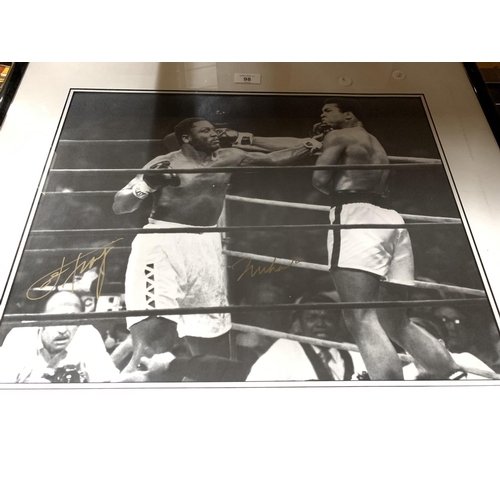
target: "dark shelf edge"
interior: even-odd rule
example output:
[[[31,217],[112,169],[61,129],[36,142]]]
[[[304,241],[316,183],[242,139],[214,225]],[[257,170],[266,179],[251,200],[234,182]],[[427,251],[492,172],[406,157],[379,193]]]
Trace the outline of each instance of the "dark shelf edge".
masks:
[[[15,95],[26,70],[29,63],[25,62],[15,62],[12,68],[4,87],[1,92],[2,100],[0,103],[0,128],[7,113],[9,107]]]
[[[488,91],[488,89],[484,81],[476,63],[469,62],[462,63],[469,78],[471,84],[485,116],[499,146],[500,148],[500,120],[497,113],[496,107]]]

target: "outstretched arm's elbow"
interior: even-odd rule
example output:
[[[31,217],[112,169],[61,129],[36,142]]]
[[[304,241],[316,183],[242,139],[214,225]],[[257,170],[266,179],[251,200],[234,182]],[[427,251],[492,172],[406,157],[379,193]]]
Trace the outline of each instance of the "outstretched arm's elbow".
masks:
[[[112,206],[113,211],[116,215],[120,215],[124,213],[126,213],[125,212],[119,204],[115,201]]]
[[[127,204],[122,192],[118,192],[115,196],[112,208],[115,214],[118,215],[129,213],[133,211],[133,208],[128,207]]]
[[[129,207],[125,206],[120,203],[119,203],[114,202],[112,208],[113,210],[116,215],[119,215],[131,213],[135,211],[137,207]]]
[[[118,194],[116,195],[115,196],[114,201],[112,206],[113,212],[117,215],[119,215],[125,213],[123,209],[123,207],[119,200]]]

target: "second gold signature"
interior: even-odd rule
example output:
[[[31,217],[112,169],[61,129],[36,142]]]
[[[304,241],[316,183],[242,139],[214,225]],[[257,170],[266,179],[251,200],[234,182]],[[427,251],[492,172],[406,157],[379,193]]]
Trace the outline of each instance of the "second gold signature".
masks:
[[[257,265],[255,268],[252,263],[252,259],[247,257],[246,258],[242,258],[235,262],[231,267],[234,271],[236,266],[244,261],[247,261],[246,267],[236,280],[239,281],[246,275],[253,278],[257,275],[276,273],[283,271],[302,261],[297,260],[291,260],[289,265],[279,265],[275,266],[276,262],[276,257],[269,266],[263,266]]]

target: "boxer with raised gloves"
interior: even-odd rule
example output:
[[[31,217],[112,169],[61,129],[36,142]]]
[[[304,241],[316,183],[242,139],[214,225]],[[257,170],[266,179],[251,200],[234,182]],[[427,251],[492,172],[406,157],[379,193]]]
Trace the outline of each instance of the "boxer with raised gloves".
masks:
[[[210,355],[230,361],[229,336],[231,321],[230,314],[161,314],[164,309],[191,307],[198,308],[227,305],[227,281],[224,270],[221,234],[208,229],[216,226],[222,212],[232,173],[232,166],[286,166],[303,163],[310,153],[310,149],[303,145],[297,145],[298,139],[284,139],[288,143],[293,142],[292,146],[268,153],[261,150],[245,151],[243,146],[222,148],[220,138],[236,145],[241,141],[250,143],[252,136],[231,130],[216,131],[217,127],[203,117],[189,117],[178,123],[173,131],[180,149],[152,160],[125,186],[114,196],[113,211],[117,214],[126,214],[138,210],[143,200],[138,197],[153,191],[150,216],[145,227],[148,234],[140,233],[134,238],[125,276],[125,298],[128,309],[142,311],[146,309],[156,310],[156,315],[131,316],[126,319],[132,340],[132,358],[124,370],[125,374],[140,371],[142,357],[151,357],[168,351],[177,338],[184,338],[192,356]],[[147,170],[165,160],[184,173],[178,173],[181,183],[179,188],[150,186],[145,182],[158,170]],[[218,364],[213,360],[208,364],[212,367]],[[175,232],[163,230],[175,227]],[[199,228],[194,235],[192,227]]]
[[[177,187],[180,185],[180,178],[174,173],[163,172],[153,173],[148,172],[143,175],[142,181],[134,185],[133,192],[136,197],[141,199],[145,198],[150,194],[166,186]],[[171,168],[169,160],[164,160],[153,165],[147,170],[156,170],[160,169],[163,170]]]

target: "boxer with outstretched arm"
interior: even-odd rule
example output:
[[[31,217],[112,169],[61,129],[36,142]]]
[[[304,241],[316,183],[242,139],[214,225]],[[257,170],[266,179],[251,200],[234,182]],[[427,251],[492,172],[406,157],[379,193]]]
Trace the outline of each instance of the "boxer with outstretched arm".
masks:
[[[135,211],[148,196],[154,198],[148,228],[197,227],[203,228],[215,226],[222,211],[231,173],[209,172],[214,167],[253,165],[287,165],[307,157],[311,151],[311,143],[307,140],[293,148],[268,153],[246,152],[235,147],[226,149],[221,148],[221,140],[213,125],[203,118],[189,118],[176,125],[175,134],[181,149],[158,157],[146,164],[144,169],[193,169],[206,168],[206,173],[191,173],[146,175],[139,174],[115,195],[113,209],[118,215]],[[173,234],[138,234],[134,240],[125,278],[125,294],[127,309],[134,310],[191,307],[226,306],[227,302],[220,233],[203,233]],[[133,357],[126,371],[137,370],[141,357],[151,358],[154,354],[169,351],[177,336],[185,337],[193,355],[203,354],[229,357],[227,332],[231,329],[230,314],[198,314],[200,315],[133,317],[127,318],[134,349]]]

